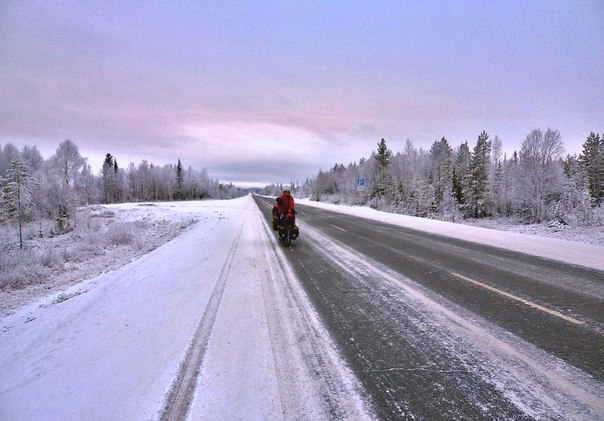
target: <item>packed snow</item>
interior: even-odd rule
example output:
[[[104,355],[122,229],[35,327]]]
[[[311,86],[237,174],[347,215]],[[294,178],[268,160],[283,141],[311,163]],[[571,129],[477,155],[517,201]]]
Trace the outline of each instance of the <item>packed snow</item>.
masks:
[[[189,419],[300,419],[320,419],[335,413],[346,419],[372,418],[362,397],[361,388],[341,358],[294,275],[251,196],[234,200],[111,205],[95,208],[95,212],[119,215],[119,223],[135,223],[145,218],[164,225],[177,224],[180,235],[138,258],[123,251],[112,254],[122,266],[83,280],[100,269],[92,260],[79,262],[82,282],[69,279],[61,290],[57,284],[49,296],[27,295],[28,288],[5,292],[16,295],[23,294],[30,303],[13,309],[0,318],[0,419],[22,420],[53,419],[160,419],[186,356],[186,352],[208,312],[212,312],[210,337],[196,382],[196,394],[191,398]],[[370,209],[321,204],[302,200],[305,204],[478,242],[604,270],[604,247],[377,212]]]
[[[197,393],[191,400],[191,419],[275,419],[326,418],[326,413],[338,413],[349,419],[370,419],[355,378],[348,370],[291,273],[283,269],[284,259],[252,198],[248,197],[234,200],[159,204],[144,209],[177,220],[194,217],[199,221],[176,239],[128,264],[23,306],[0,320],[0,419],[21,420],[59,419],[159,419],[186,356],[186,352],[213,299],[218,305],[213,310],[210,336],[197,382]],[[132,219],[140,217],[140,205],[118,205],[106,207],[116,211],[129,211]]]

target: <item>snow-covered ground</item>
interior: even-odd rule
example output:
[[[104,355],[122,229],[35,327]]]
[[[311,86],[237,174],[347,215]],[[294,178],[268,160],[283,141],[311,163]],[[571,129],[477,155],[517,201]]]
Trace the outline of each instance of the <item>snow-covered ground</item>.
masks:
[[[106,272],[117,269],[129,262],[151,251],[180,234],[200,218],[205,218],[194,205],[186,202],[173,202],[162,204],[145,203],[118,205],[93,205],[79,209],[77,215],[78,223],[75,229],[65,234],[52,237],[48,234],[52,227],[50,221],[25,225],[24,230],[25,246],[22,252],[15,243],[18,239],[18,233],[14,227],[0,227],[0,315],[7,315],[14,309],[72,285]]]
[[[356,380],[339,356],[283,256],[284,250],[277,246],[251,196],[235,200],[148,204],[131,204],[97,207],[94,212],[118,214],[120,222],[162,221],[159,226],[177,224],[180,236],[139,257],[116,246],[98,259],[114,258],[111,268],[87,260],[78,262],[82,283],[69,276],[62,290],[60,280],[55,280],[50,295],[27,294],[28,288],[8,291],[4,294],[23,295],[28,304],[14,308],[0,319],[0,420],[59,419],[159,419],[187,362],[189,345],[201,343],[204,351],[195,394],[191,399],[190,419],[322,419],[337,414],[339,418],[362,419],[370,417]],[[534,254],[604,270],[604,246],[525,235],[377,212],[370,209],[308,203],[338,211]],[[137,249],[144,250],[144,241],[151,241],[150,231],[138,231]],[[199,222],[183,229],[192,219]]]
[[[0,420],[111,419],[158,419],[190,358],[189,348],[192,343],[204,346],[196,395],[192,397],[190,419],[323,419],[334,413],[349,419],[369,419],[355,379],[344,365],[293,275],[285,266],[283,256],[250,196],[236,200],[174,203],[147,207],[145,212],[159,212],[177,219],[194,217],[200,221],[176,239],[126,265],[70,287],[22,307],[0,320]],[[140,205],[118,205],[109,209],[130,211],[132,219],[140,217]]]

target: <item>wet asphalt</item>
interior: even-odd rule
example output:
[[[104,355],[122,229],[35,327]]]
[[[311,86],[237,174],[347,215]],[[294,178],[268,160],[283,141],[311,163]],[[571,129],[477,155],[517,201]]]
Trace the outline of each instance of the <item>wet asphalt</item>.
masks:
[[[336,244],[342,244],[354,254],[408,280],[433,301],[467,319],[479,319],[477,323],[496,327],[500,335],[516,337],[567,363],[601,383],[604,379],[604,272],[564,264],[549,260],[346,215],[307,206],[297,205],[300,236],[285,253],[304,288],[347,362],[361,381],[380,419],[531,419],[512,397],[495,384],[497,367],[492,367],[467,345],[471,339],[456,335],[464,330],[451,330],[443,326],[394,283],[384,280],[383,271],[361,270],[343,254],[335,259],[320,241],[306,237],[303,226],[309,227]],[[272,200],[255,197],[261,211],[269,222]]]

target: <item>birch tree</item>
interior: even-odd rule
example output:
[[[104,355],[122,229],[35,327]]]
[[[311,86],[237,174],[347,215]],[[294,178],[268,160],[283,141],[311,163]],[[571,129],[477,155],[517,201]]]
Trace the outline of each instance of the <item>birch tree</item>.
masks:
[[[86,159],[81,156],[77,147],[69,138],[60,144],[55,154],[50,159],[51,167],[58,176],[61,194],[60,201],[57,211],[57,227],[61,233],[67,228],[69,216],[73,213],[75,226],[76,221],[75,216],[75,208],[77,200],[74,196],[75,191],[71,188],[75,185],[75,177],[86,163]]]
[[[552,200],[555,193],[560,193],[562,189],[562,166],[558,160],[564,150],[560,132],[548,128],[544,134],[541,130],[537,129],[530,132],[522,143],[519,156],[520,168],[519,192],[525,206],[527,216],[530,222],[542,222],[546,216],[546,205]]]

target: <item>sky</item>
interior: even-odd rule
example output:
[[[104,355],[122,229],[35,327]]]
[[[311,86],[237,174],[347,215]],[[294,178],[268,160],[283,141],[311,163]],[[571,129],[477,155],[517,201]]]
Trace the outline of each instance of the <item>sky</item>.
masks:
[[[454,148],[467,140],[472,148],[481,130],[502,140],[505,152],[513,152],[532,129],[559,129],[568,153],[578,153],[590,131],[604,132],[604,4],[601,0],[547,1],[293,1],[37,1],[3,0],[0,4],[0,144],[35,145],[47,159],[64,139],[71,139],[97,172],[106,153],[111,153],[122,166],[144,160],[159,164],[175,163],[179,157],[185,167],[206,168],[211,177],[245,186],[304,180],[339,163],[346,164],[369,156],[383,137],[394,152],[402,151],[406,139],[425,149],[444,136]]]

